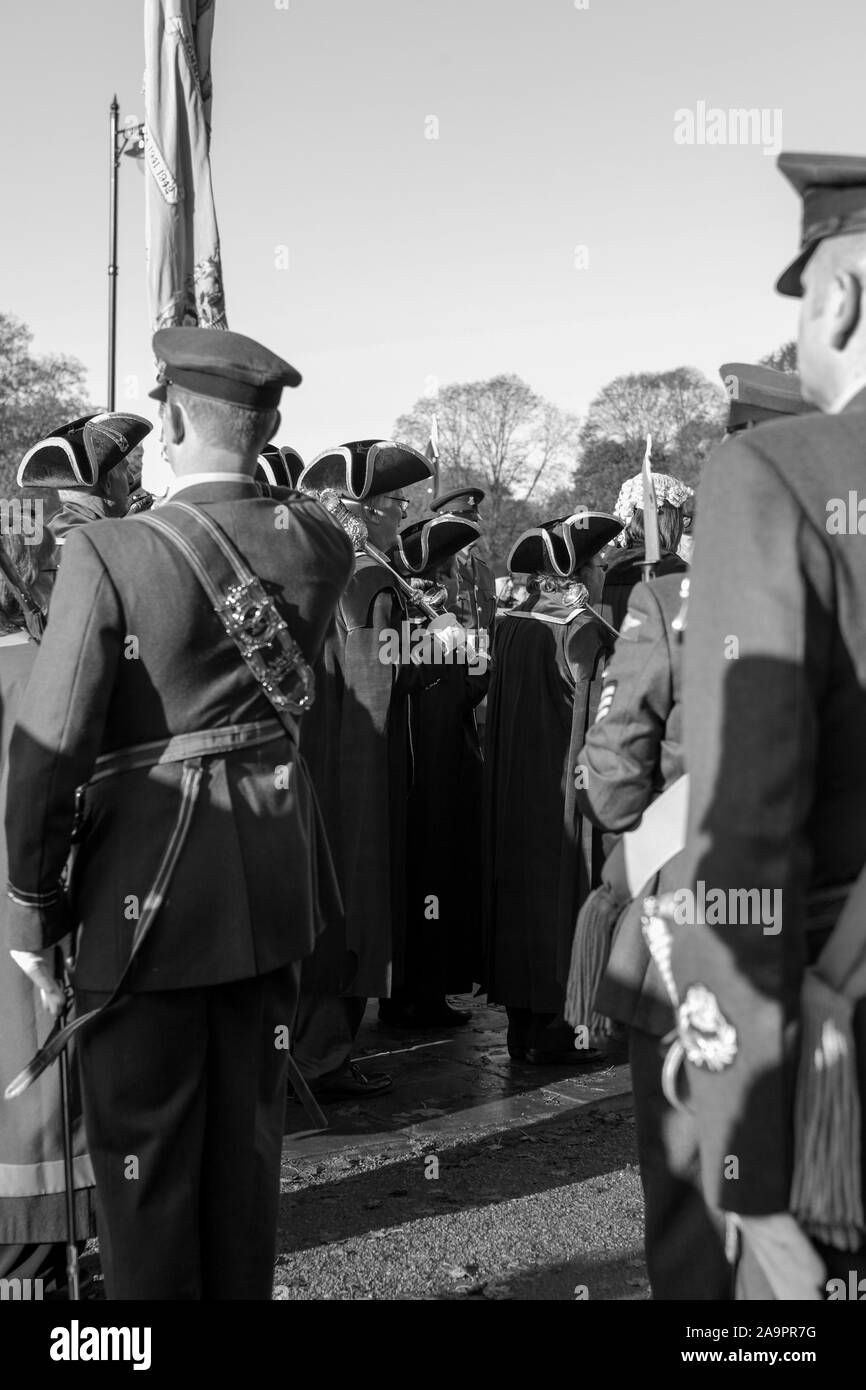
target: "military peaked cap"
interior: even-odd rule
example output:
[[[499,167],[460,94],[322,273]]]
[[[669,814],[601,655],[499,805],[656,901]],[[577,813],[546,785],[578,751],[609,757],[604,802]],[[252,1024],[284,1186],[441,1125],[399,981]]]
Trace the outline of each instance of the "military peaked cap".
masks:
[[[775,287],[781,294],[797,297],[802,296],[801,274],[806,264],[821,241],[828,237],[857,232],[866,232],[866,157],[856,156],[784,152],[779,156],[778,167],[802,198],[803,208],[800,252],[779,278]]]
[[[150,394],[153,399],[166,400],[167,386],[173,385],[196,394],[262,411],[277,408],[284,387],[296,387],[302,378],[294,367],[254,340],[238,333],[200,327],[172,327],[159,330],[153,335],[153,349],[157,359],[158,385]]]

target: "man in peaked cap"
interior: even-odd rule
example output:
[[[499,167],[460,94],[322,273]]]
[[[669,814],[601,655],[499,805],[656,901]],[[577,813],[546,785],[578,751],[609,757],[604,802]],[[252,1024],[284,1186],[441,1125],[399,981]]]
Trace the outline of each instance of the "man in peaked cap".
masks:
[[[380,1000],[379,1019],[391,1026],[411,1028],[454,1027],[469,1023],[471,1013],[448,1004],[446,994],[467,994],[481,978],[481,898],[480,865],[482,759],[475,712],[487,689],[487,653],[474,663],[471,646],[451,662],[440,665],[435,683],[414,687],[409,696],[413,773],[408,799],[406,940],[402,974],[393,987],[391,998]],[[398,536],[394,563],[407,578],[447,593],[450,607],[457,596],[456,556],[479,538],[481,526],[468,518],[444,512],[406,526]]]
[[[509,1015],[508,1046],[512,1059],[540,1063],[587,1060],[589,1052],[575,1050],[574,1031],[562,1017],[576,911],[594,884],[601,862],[600,839],[576,807],[572,770],[595,711],[605,661],[612,648],[612,636],[589,608],[600,599],[603,574],[599,553],[622,529],[622,521],[608,514],[585,511],[573,517],[525,532],[514,545],[507,561],[512,572],[533,574],[538,591],[499,619],[494,647],[485,748],[484,787],[484,925],[486,945],[486,982],[489,1000],[505,1004]]]
[[[673,941],[672,967],[690,1105],[697,1116],[704,1190],[709,1204],[732,1213],[742,1237],[740,1296],[806,1299],[834,1295],[834,1281],[863,1274],[863,1147],[846,1118],[866,1104],[866,988],[851,968],[864,951],[863,916],[843,909],[866,864],[866,559],[860,522],[866,451],[866,158],[783,153],[778,166],[803,198],[802,250],[778,281],[779,292],[801,298],[798,357],[803,398],[817,411],[762,425],[725,442],[705,467],[699,493],[700,530],[692,578],[684,668],[685,751],[691,782],[679,915],[662,914]]]
[[[652,833],[638,829],[648,808],[683,776],[682,632],[689,580],[669,573],[633,588],[614,653],[607,666],[598,710],[577,763],[575,784],[579,808],[607,837],[600,886],[587,900],[578,919],[569,988],[569,1017],[609,1033],[608,1018],[627,1026],[644,1210],[645,1253],[653,1300],[722,1300],[731,1296],[732,1278],[726,1254],[724,1218],[706,1205],[701,1184],[698,1139],[694,1117],[687,1108],[675,1108],[664,1095],[663,1066],[675,1020],[674,1010],[640,929],[644,897],[678,887],[681,840],[675,813],[657,804],[652,831],[660,848],[657,871],[645,883],[630,883],[623,832]]]
[[[319,796],[345,904],[345,914],[332,919],[304,968],[294,1047],[295,1060],[317,1094],[328,1099],[369,1097],[391,1088],[390,1077],[364,1073],[349,1060],[368,997],[387,998],[401,970],[405,939],[406,886],[405,881],[406,807],[410,777],[408,695],[413,686],[438,678],[440,667],[416,665],[389,654],[409,617],[394,571],[381,561],[396,543],[399,525],[409,504],[404,489],[431,476],[431,465],[424,456],[408,446],[385,440],[360,440],[323,452],[307,466],[299,481],[302,489],[314,492],[351,537],[355,550],[355,569],[316,669],[319,698],[303,728],[301,746]]]
[[[61,546],[71,528],[109,517],[122,517],[128,509],[130,482],[124,463],[153,428],[148,420],[133,414],[102,412],[73,421],[53,431],[29,449],[19,465],[17,481],[20,488],[57,490],[61,506],[48,523]]]
[[[297,1000],[300,960],[312,950],[323,916],[338,911],[339,894],[298,742],[297,722],[313,694],[309,676],[352,568],[351,546],[314,500],[285,490],[263,497],[253,477],[258,455],[278,426],[280,392],[300,379],[294,368],[242,334],[178,327],[155,333],[165,447],[176,477],[168,498],[156,511],[70,532],[45,636],[12,742],[9,767],[9,940],[27,971],[50,994],[53,945],[80,928],[75,977],[76,1013],[104,1010],[78,1033],[85,1123],[97,1186],[101,1257],[109,1299],[270,1299],[272,1290],[289,1039]],[[74,826],[79,848],[71,897],[60,884]],[[258,646],[248,665],[233,634],[237,628]]]

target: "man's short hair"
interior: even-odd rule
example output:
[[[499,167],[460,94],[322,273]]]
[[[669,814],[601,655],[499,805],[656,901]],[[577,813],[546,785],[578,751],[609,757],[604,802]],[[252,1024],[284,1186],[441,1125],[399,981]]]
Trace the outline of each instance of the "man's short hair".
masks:
[[[273,429],[275,413],[271,410],[263,411],[197,394],[172,384],[169,389],[169,400],[176,400],[184,409],[202,443],[221,447],[240,454],[257,454],[268,441]]]

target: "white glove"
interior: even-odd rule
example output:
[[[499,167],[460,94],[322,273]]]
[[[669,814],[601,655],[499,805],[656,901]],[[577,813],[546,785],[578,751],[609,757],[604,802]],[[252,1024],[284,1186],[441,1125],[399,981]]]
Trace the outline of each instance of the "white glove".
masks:
[[[34,952],[10,950],[12,959],[39,990],[42,1006],[55,1019],[64,1009],[66,1000],[63,986],[53,975],[47,967],[44,954]]]
[[[430,622],[426,630],[433,635],[440,642],[446,655],[450,654],[459,648],[466,647],[466,630],[459,622],[455,614],[451,613],[445,613]]]
[[[745,1216],[741,1214],[728,1214],[742,1232],[744,1242],[748,1245],[768,1280],[777,1300],[792,1301],[824,1300],[826,1269],[816,1250],[791,1213],[784,1212],[766,1216]]]
[[[467,675],[477,676],[486,674],[490,658],[487,633],[479,631],[469,630],[466,636]]]

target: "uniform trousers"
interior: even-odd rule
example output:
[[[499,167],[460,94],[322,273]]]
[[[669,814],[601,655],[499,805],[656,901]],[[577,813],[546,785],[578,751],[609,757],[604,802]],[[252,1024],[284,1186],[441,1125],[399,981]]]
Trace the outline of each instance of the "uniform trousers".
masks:
[[[336,1076],[347,1070],[367,1005],[367,999],[333,994],[314,994],[302,989],[295,1019],[293,1038],[293,1056],[304,1078],[309,1084]]]
[[[213,986],[127,995],[102,1018],[82,1031],[79,1047],[84,1120],[96,1181],[100,1254],[109,1300],[269,1300],[272,1295],[287,1078],[287,1046],[298,996],[299,964],[262,976]],[[78,990],[78,1011],[98,1006],[107,996]]]
[[[659,1038],[634,1027],[629,1029],[629,1052],[633,1086],[639,1158],[645,1205],[645,1244],[648,1273],[654,1300],[727,1300],[732,1298],[732,1269],[725,1255],[725,1217],[708,1207],[702,1193],[697,1132],[692,1116],[671,1107],[664,1095],[661,1082],[662,1068],[668,1046]]]

